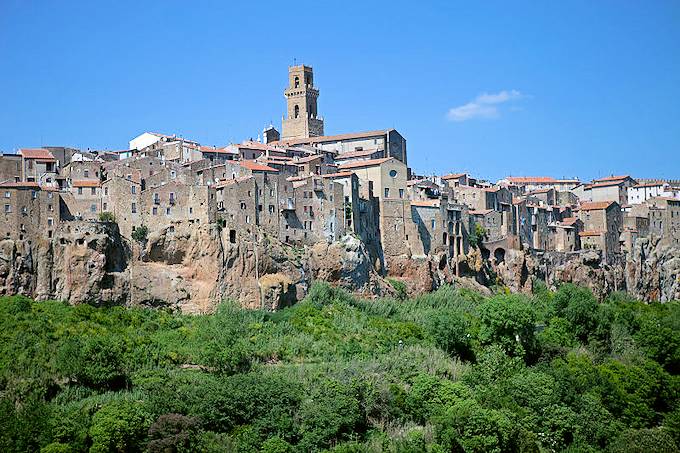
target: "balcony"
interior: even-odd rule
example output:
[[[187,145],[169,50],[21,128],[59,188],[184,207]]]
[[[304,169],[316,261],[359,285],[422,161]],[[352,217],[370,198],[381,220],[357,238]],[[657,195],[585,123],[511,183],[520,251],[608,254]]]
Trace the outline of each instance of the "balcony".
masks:
[[[281,210],[286,211],[294,211],[296,207],[295,199],[291,197],[289,197],[284,199],[280,201],[281,209]]]

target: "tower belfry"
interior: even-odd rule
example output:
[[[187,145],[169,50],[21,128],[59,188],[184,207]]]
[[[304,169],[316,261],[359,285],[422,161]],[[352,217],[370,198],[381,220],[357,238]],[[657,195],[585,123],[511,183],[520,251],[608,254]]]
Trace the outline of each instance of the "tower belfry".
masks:
[[[323,126],[323,119],[318,117],[317,104],[317,99],[319,95],[319,91],[314,87],[313,80],[313,71],[312,67],[301,65],[298,65],[289,67],[289,84],[284,93],[287,100],[287,115],[284,117],[282,127],[282,139],[306,138],[324,135]]]

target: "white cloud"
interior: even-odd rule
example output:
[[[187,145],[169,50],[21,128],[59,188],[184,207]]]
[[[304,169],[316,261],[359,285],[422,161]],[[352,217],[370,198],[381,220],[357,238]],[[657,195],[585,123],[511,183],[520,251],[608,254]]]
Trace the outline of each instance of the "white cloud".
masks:
[[[448,121],[460,122],[472,119],[492,119],[500,117],[499,105],[505,103],[518,100],[524,97],[518,90],[504,90],[497,93],[483,93],[478,96],[472,101],[457,107],[451,108],[447,114]]]

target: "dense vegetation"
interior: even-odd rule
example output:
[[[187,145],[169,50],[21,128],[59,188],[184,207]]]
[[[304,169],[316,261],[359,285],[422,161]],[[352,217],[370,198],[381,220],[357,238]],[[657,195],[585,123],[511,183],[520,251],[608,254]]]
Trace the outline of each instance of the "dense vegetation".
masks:
[[[193,451],[284,452],[329,450],[335,452],[488,452],[515,451],[622,452],[677,452],[680,441],[680,305],[676,303],[646,305],[617,294],[599,304],[588,290],[564,284],[555,294],[543,289],[532,297],[502,294],[488,298],[448,287],[411,300],[359,300],[326,285],[315,285],[305,301],[275,313],[245,311],[224,303],[213,316],[185,316],[157,310],[71,306],[58,302],[36,302],[20,297],[0,298],[0,451],[78,452],[133,451],[169,452]]]

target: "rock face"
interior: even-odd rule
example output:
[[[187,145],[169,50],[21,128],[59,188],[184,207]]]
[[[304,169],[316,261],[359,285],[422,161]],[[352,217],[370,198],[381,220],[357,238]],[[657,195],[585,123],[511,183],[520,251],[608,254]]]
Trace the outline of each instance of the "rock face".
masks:
[[[676,248],[664,247],[660,245],[658,240],[638,239],[634,245],[631,255],[626,264],[625,276],[628,291],[634,296],[643,300],[651,301],[656,300],[661,301],[680,300],[680,250]]]
[[[543,280],[552,290],[561,282],[569,282],[590,288],[597,297],[601,299],[612,292],[625,290],[633,297],[647,301],[667,301],[680,299],[680,248],[661,247],[658,240],[638,239],[635,244],[631,253],[624,259],[611,263],[605,263],[597,251],[586,251],[566,254],[557,252],[537,254],[511,250],[507,252],[504,262],[494,266],[500,281],[512,291],[521,292],[531,292],[535,279]]]
[[[54,238],[48,241],[42,240],[36,242],[7,240],[0,242],[0,295],[22,294],[40,299],[54,299],[67,300],[75,304],[82,303],[117,304],[126,302],[129,286],[128,264],[129,258],[129,245],[122,240],[116,225],[84,222],[71,222],[55,232]]]
[[[445,256],[434,255],[419,260],[408,256],[386,257],[387,276],[380,275],[364,244],[356,237],[349,235],[332,244],[319,243],[309,247],[294,247],[264,235],[235,240],[216,225],[173,225],[153,234],[142,244],[124,239],[115,224],[88,222],[69,222],[61,225],[50,240],[30,241],[0,240],[0,295],[22,294],[39,299],[66,300],[73,304],[88,303],[99,305],[122,304],[136,306],[169,307],[191,313],[210,312],[221,301],[231,299],[248,308],[278,309],[303,298],[314,280],[324,280],[366,297],[394,294],[394,290],[385,277],[403,282],[409,294],[414,295],[433,290],[446,283],[490,294],[488,286],[503,285],[516,292],[530,292],[536,280],[542,280],[553,289],[561,282],[571,282],[589,287],[600,299],[615,290],[627,290],[633,296],[647,301],[680,299],[680,250],[661,247],[656,240],[638,240],[626,261],[605,264],[597,252],[570,253],[531,253],[509,250],[501,263],[486,259],[474,248],[459,264],[462,277],[455,275]]]

